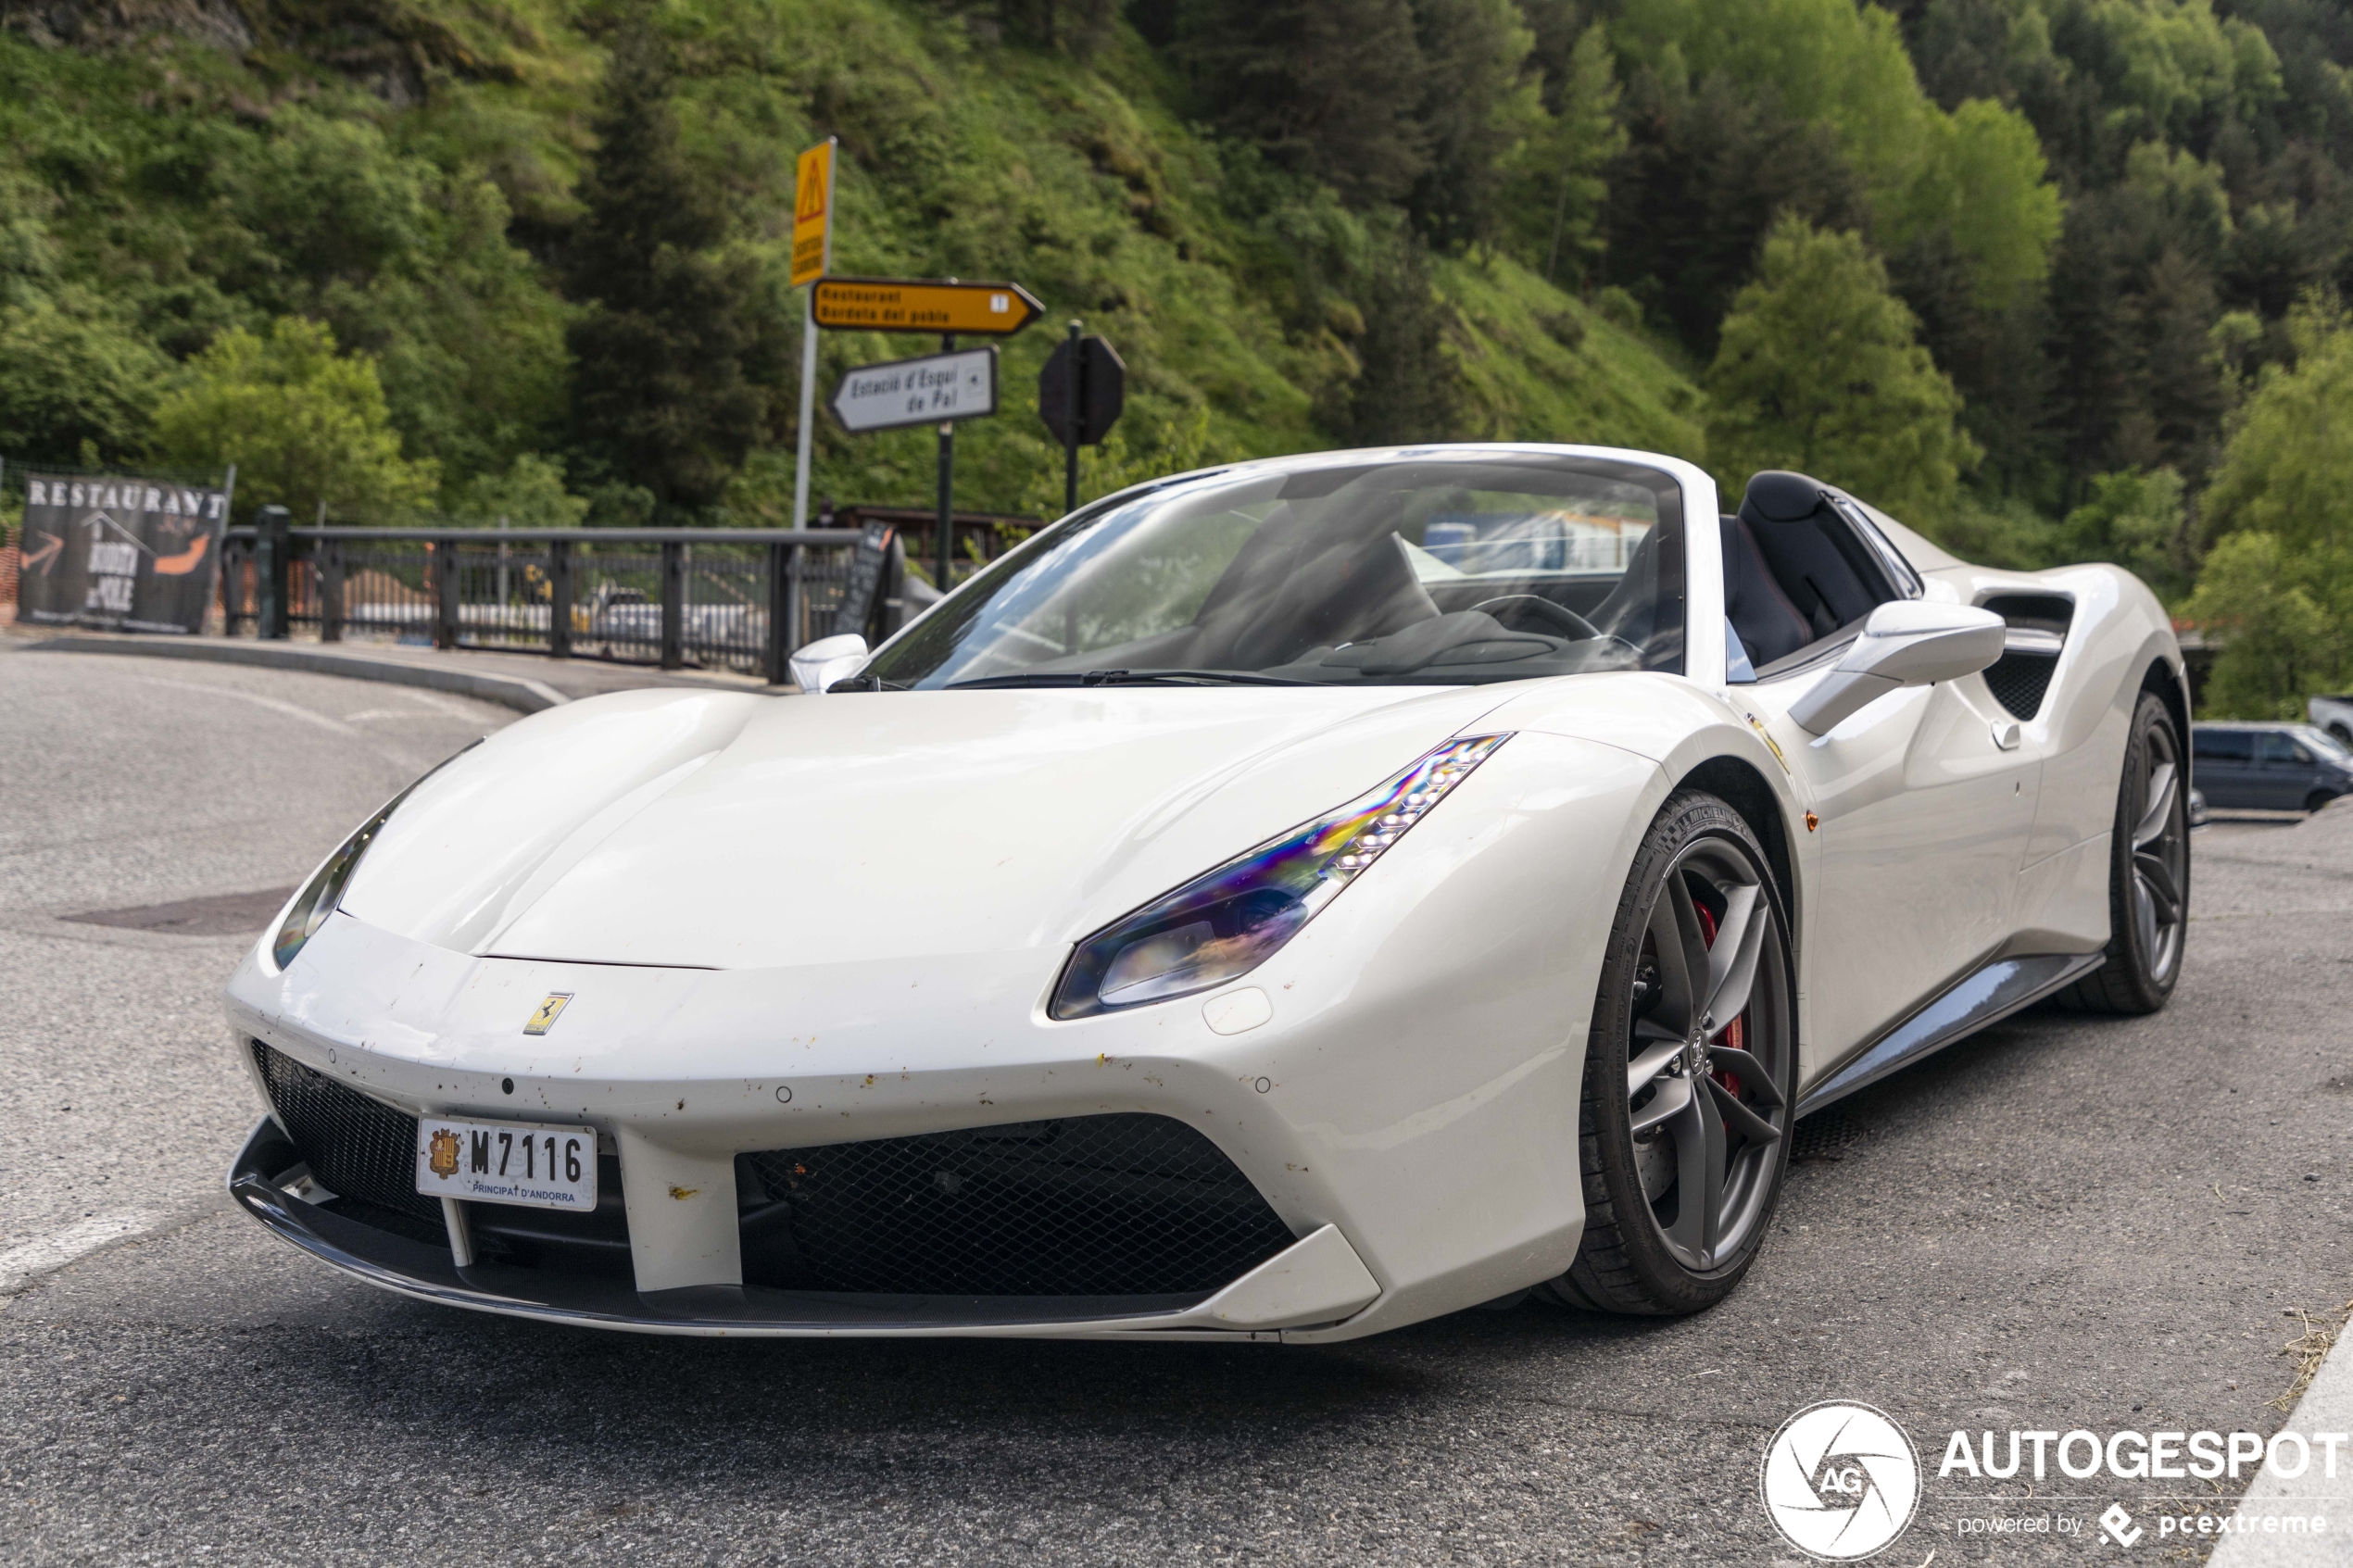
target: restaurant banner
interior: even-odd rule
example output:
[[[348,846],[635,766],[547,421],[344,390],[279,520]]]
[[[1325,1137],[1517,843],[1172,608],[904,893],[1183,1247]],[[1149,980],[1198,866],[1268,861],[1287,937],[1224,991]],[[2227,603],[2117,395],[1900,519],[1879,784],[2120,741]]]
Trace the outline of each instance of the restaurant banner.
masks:
[[[18,612],[20,621],[145,633],[199,633],[212,597],[230,502],[227,490],[123,477],[42,475],[26,480]]]

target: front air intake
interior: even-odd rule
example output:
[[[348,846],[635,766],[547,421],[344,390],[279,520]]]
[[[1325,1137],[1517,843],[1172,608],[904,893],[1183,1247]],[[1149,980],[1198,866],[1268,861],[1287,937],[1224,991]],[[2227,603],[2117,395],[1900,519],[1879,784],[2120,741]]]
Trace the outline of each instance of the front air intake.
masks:
[[[319,1073],[255,1038],[250,1045],[277,1117],[318,1183],[340,1197],[424,1223],[420,1240],[445,1236],[440,1204],[416,1191],[418,1120]]]
[[[1115,1113],[743,1155],[737,1162],[746,1280],[784,1288],[894,1295],[1120,1297],[1198,1294],[1212,1292],[1290,1245],[1296,1237],[1239,1169],[1202,1133],[1172,1118],[1148,1113]]]

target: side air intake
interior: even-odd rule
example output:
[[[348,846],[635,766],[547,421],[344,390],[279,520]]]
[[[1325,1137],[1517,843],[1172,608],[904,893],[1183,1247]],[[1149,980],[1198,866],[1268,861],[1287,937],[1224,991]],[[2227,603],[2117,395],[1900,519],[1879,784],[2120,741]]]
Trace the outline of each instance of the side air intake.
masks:
[[[2047,694],[2071,621],[2074,607],[2071,600],[2062,596],[2018,594],[1990,596],[1982,606],[2001,615],[2009,628],[2003,657],[1984,671],[1984,678],[1996,701],[2014,717],[2024,721],[2036,717]]]
[[[744,1155],[737,1161],[746,1281],[795,1289],[906,1295],[1106,1297],[1203,1293],[1215,1290],[1297,1239],[1239,1170],[1203,1134],[1173,1118],[1145,1113],[1115,1113]]]

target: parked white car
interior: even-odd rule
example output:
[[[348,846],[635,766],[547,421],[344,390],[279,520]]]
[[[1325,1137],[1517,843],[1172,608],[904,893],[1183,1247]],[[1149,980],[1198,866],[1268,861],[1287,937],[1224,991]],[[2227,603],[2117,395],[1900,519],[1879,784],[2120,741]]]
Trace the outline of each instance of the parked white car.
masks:
[[[2353,695],[2313,696],[2308,699],[2308,716],[2311,722],[2330,734],[2341,747],[2353,751]]]
[[[231,1190],[255,1220],[326,1262],[411,1297],[522,1316],[661,1332],[1348,1339],[1532,1288],[1580,1308],[1650,1314],[1696,1311],[1735,1288],[1767,1236],[1796,1119],[2045,996],[2123,1013],[2161,1008],[2180,973],[2188,883],[2186,686],[2167,615],[2137,580],[2106,565],[2016,573],[1972,567],[1839,489],[1792,473],[1758,473],[1731,517],[1699,467],[1655,454],[1574,446],[1477,445],[1344,453],[1239,464],[1141,486],[1069,516],[989,566],[815,698],[675,689],[620,693],[529,717],[448,762],[374,816],[314,874],[228,985],[229,1020],[271,1110],[233,1163]]]

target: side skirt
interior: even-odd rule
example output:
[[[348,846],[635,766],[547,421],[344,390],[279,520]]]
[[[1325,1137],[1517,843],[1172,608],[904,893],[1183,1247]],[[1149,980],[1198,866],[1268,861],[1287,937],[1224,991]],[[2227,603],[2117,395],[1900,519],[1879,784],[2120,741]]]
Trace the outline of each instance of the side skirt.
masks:
[[[1800,1119],[2058,991],[2104,961],[2104,951],[2084,955],[2036,955],[1995,960],[1965,975],[1831,1074],[1803,1097],[1795,1113]]]

